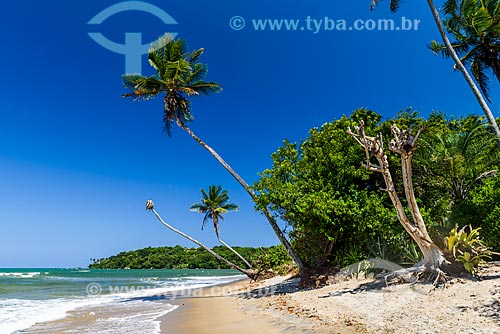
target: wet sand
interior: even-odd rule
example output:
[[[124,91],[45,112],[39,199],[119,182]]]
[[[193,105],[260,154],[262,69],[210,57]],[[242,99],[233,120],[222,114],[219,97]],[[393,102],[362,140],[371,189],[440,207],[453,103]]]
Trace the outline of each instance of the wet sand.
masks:
[[[385,334],[389,333],[428,334],[455,333],[478,334],[500,334],[500,263],[493,263],[484,270],[479,279],[454,278],[443,287],[435,288],[430,284],[413,284],[387,285],[383,282],[365,278],[342,281],[322,288],[310,290],[298,290],[296,279],[275,278],[263,283],[258,284],[245,281],[230,285],[231,289],[217,296],[208,297],[207,290],[200,297],[177,300],[173,303],[179,305],[178,309],[162,317],[161,328],[163,334],[226,334],[285,333],[289,334],[308,333],[350,334],[355,333]]]

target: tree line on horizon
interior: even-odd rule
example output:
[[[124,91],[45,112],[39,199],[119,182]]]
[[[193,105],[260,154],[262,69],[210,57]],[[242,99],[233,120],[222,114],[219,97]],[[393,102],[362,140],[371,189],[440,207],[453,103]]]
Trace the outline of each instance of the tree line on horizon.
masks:
[[[208,252],[201,247],[195,248],[188,248],[178,245],[171,247],[149,247],[137,250],[121,252],[108,258],[96,259],[91,259],[88,269],[231,269],[231,266],[219,261]],[[248,259],[256,266],[268,265],[278,269],[289,263],[286,253],[281,246],[261,247],[257,248],[251,247],[241,247],[235,246],[234,248],[243,256]],[[230,250],[224,246],[216,246],[212,249],[218,254],[240,266],[245,266],[245,262],[236,255]]]
[[[248,193],[259,211],[264,215],[287,253],[304,276],[318,268],[348,264],[374,256],[414,265],[398,274],[419,274],[423,272],[443,278],[442,267],[457,264],[472,273],[499,248],[500,222],[499,187],[500,129],[488,105],[488,69],[496,73],[499,59],[500,1],[445,1],[443,8],[444,19],[440,18],[433,1],[427,0],[444,44],[433,41],[429,46],[434,52],[453,59],[482,108],[486,119],[476,116],[450,118],[441,113],[432,113],[426,120],[411,110],[399,113],[396,118],[381,123],[381,115],[364,108],[310,131],[309,137],[299,144],[286,141],[272,156],[274,166],[260,174],[260,179],[252,187],[211,147],[195,134],[187,125],[193,120],[190,96],[215,94],[222,90],[218,83],[205,81],[207,66],[199,61],[204,49],[188,51],[185,41],[166,35],[151,48],[147,58],[157,74],[149,77],[128,74],[123,77],[125,86],[131,91],[123,96],[135,99],[148,99],[163,95],[163,122],[170,137],[172,124],[176,124],[213,155]],[[254,272],[247,261],[245,269],[213,252],[207,247],[165,222],[154,208],[154,202],[150,200],[146,205],[166,227],[198,244],[218,259],[254,278]],[[213,221],[217,237],[234,256],[238,255],[219,238],[217,204],[205,218]],[[399,9],[400,1],[390,0],[391,12]],[[277,222],[283,222],[290,228],[286,234]],[[458,40],[450,43],[447,33]],[[202,206],[208,203],[207,195],[201,202]],[[380,1],[373,0],[372,8]]]

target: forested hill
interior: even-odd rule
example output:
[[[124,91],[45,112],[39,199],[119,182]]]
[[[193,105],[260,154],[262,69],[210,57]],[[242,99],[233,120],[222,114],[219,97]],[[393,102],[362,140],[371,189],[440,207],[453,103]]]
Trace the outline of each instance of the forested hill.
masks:
[[[178,245],[174,247],[158,247],[154,248],[150,247],[132,251],[122,252],[109,258],[97,259],[90,259],[93,263],[89,265],[89,269],[122,269],[126,268],[135,269],[230,269],[227,265],[219,261],[208,252],[202,248],[185,248]],[[249,261],[251,261],[268,253],[275,253],[277,246],[266,248],[232,247]],[[238,257],[225,247],[217,246],[212,249],[218,254],[234,263],[244,267],[245,265]]]

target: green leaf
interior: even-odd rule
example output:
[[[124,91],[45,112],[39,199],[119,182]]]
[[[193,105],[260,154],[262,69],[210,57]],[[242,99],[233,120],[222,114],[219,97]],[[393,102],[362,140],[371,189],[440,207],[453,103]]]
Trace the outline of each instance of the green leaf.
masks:
[[[476,31],[479,35],[482,35],[491,28],[491,22],[492,18],[488,11],[485,7],[480,7],[474,14],[472,21],[472,25]]]

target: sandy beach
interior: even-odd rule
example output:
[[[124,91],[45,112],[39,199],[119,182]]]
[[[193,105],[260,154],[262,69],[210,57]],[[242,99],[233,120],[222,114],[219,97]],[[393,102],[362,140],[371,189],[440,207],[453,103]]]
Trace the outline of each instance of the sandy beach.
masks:
[[[336,283],[322,288],[311,290],[298,290],[298,280],[287,277],[278,277],[259,283],[238,282],[222,287],[204,289],[198,297],[177,299],[174,304],[179,305],[178,309],[162,317],[162,334],[207,333],[338,333],[342,334],[355,333],[409,333],[413,334],[454,333],[477,333],[492,334],[500,332],[500,265],[494,264],[485,269],[480,279],[453,279],[444,287],[434,289],[428,284],[408,284],[387,286],[372,279],[353,279]]]
[[[168,302],[178,306],[176,310],[162,317],[161,328],[162,334],[207,333],[205,334],[236,333],[246,334],[263,333],[275,334],[284,333],[331,333],[323,331],[323,324],[291,314],[283,314],[262,306],[261,300],[273,300],[282,294],[296,289],[297,280],[289,277],[277,277],[258,283],[251,283],[247,280],[240,281],[225,285],[202,289],[193,297],[176,299]]]
[[[500,263],[489,264],[482,272],[479,279],[453,278],[444,286],[435,288],[430,284],[399,284],[386,286],[385,281],[363,278],[346,278],[332,277],[334,283],[317,289],[298,289],[299,278],[287,277],[276,277],[260,282],[250,282],[246,279],[200,288],[147,295],[142,297],[123,299],[117,303],[101,303],[73,310],[66,317],[53,321],[39,323],[18,333],[48,334],[87,333],[137,333],[142,332],[168,334],[253,334],[257,333],[276,334],[297,334],[301,333],[340,334],[366,333],[377,334],[395,333],[424,334],[458,333],[473,334],[500,334]]]

